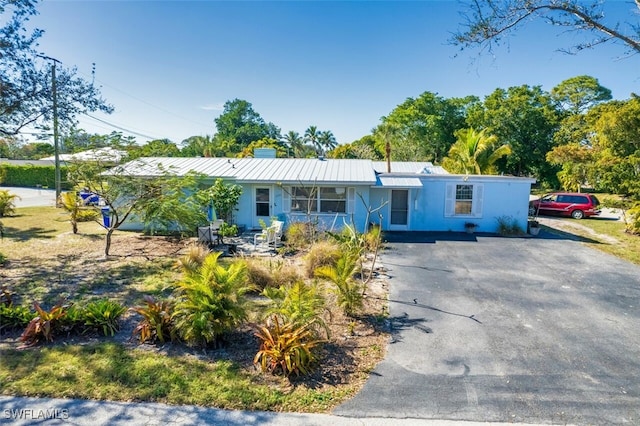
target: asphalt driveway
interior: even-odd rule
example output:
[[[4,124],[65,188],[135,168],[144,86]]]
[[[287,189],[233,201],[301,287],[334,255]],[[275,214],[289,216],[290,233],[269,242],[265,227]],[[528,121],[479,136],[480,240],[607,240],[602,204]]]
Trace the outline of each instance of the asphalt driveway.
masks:
[[[385,359],[375,370],[361,393],[335,410],[334,414],[357,417],[382,417],[571,424],[640,424],[640,267],[586,247],[579,242],[547,234],[540,238],[506,238],[457,234],[423,234],[389,235],[391,242],[382,259],[390,277],[390,312],[393,336]]]

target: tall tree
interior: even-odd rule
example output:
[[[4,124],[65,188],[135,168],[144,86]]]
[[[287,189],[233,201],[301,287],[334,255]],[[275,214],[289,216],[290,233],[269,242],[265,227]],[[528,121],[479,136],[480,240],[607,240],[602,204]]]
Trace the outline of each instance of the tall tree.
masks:
[[[320,132],[316,126],[313,125],[308,127],[305,131],[304,136],[304,141],[314,147],[317,154],[321,154],[322,150],[320,143]]]
[[[482,104],[475,104],[468,112],[467,122],[469,126],[476,128],[486,128],[488,132],[497,136],[499,140],[511,146],[512,154],[497,163],[498,171],[519,176],[534,176],[555,188],[557,181],[557,168],[551,165],[546,161],[545,156],[551,149],[553,145],[553,135],[557,128],[561,117],[560,112],[548,93],[544,91],[538,86],[531,87],[524,85],[501,89],[497,89],[485,98]]]
[[[322,153],[325,154],[329,151],[333,149],[337,146],[337,142],[333,133],[329,130],[325,131],[322,131],[319,133],[318,142],[321,147]]]
[[[596,78],[589,76],[583,75],[571,78],[563,81],[552,89],[551,94],[552,99],[559,103],[563,109],[573,115],[583,113],[590,108],[601,102],[610,100],[612,97],[610,89],[601,86]]]
[[[38,40],[43,34],[42,30],[36,29],[27,34],[26,25],[29,18],[37,14],[36,8],[37,0],[0,0],[0,21],[5,23],[0,29],[0,135],[16,135],[28,126],[44,130],[49,130],[53,115],[53,66],[56,67],[55,81],[57,96],[57,112],[60,129],[69,128],[75,123],[75,117],[82,113],[99,110],[109,113],[113,110],[100,96],[99,89],[76,75],[76,69],[63,67],[60,62],[42,55],[35,50]]]
[[[640,34],[638,27],[640,13],[640,1],[635,0],[635,5],[638,9],[635,14],[627,13],[625,21],[618,22],[608,19],[604,9],[604,2],[596,0],[591,1],[577,0],[478,0],[470,2],[465,2],[466,10],[464,14],[466,21],[462,25],[462,30],[454,34],[451,41],[462,48],[477,47],[491,51],[494,45],[500,43],[504,37],[508,36],[531,19],[541,19],[554,26],[564,27],[568,30],[580,33],[579,42],[563,50],[572,53],[606,43],[622,45],[631,54],[640,53]]]
[[[459,174],[496,174],[497,172],[495,165],[498,159],[507,156],[511,153],[511,148],[506,144],[500,144],[498,138],[494,135],[488,134],[486,129],[478,131],[472,128],[461,129],[456,132],[457,139],[450,149],[448,155],[443,161],[442,165],[448,172]]]
[[[215,144],[212,137],[208,135],[204,136],[192,136],[182,141],[181,156],[188,157],[212,157],[217,155],[216,153]]]
[[[218,146],[227,151],[227,155],[238,153],[252,142],[265,138],[270,138],[278,140],[281,138],[280,129],[272,123],[266,123],[259,114],[255,111],[250,103],[244,100],[234,99],[225,103],[223,112],[215,121],[217,132],[215,136],[215,141]]]
[[[304,140],[303,139],[298,132],[294,131],[288,131],[284,136],[284,143],[288,146],[289,150],[289,155],[297,158],[301,157],[302,148],[304,144]]]
[[[409,98],[404,102],[396,107],[388,116],[382,118],[382,122],[373,132],[381,145],[376,148],[381,152],[385,152],[384,146],[389,141],[392,149],[391,154],[393,160],[402,161],[416,161],[423,160],[439,162],[446,156],[449,148],[455,141],[454,132],[459,129],[466,127],[465,122],[466,108],[478,101],[476,97],[446,99],[430,92],[425,92],[416,98]]]

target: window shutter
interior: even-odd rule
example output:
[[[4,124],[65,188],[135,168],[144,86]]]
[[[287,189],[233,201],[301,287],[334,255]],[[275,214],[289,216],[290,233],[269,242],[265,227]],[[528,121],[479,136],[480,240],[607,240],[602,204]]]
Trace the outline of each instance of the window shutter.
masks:
[[[348,188],[347,189],[347,213],[351,214],[355,212],[355,189],[354,187],[350,187]]]
[[[483,184],[475,184],[473,191],[473,217],[482,217],[483,207]]]
[[[444,216],[449,217],[454,216],[455,208],[455,194],[456,184],[450,183],[446,185],[445,209]]]
[[[291,191],[292,191],[291,187],[285,186],[283,186],[281,190],[282,190],[282,209],[284,213],[289,213],[291,210]]]

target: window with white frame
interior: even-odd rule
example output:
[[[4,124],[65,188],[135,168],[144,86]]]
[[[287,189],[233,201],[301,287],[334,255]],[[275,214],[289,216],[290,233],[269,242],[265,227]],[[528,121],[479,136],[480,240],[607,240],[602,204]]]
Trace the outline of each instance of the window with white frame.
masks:
[[[473,183],[448,183],[446,189],[445,216],[450,217],[456,216],[467,217],[482,217],[483,184]]]
[[[353,200],[349,199],[353,197],[353,188],[349,188],[341,186],[335,187],[305,187],[300,186],[296,187],[291,187],[288,191],[290,198],[290,212],[317,213],[346,213],[350,210],[348,204],[353,204]]]

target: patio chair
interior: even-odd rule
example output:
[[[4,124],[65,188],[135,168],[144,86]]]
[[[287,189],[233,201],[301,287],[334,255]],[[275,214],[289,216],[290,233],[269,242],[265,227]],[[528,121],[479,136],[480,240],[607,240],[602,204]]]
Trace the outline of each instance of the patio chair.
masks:
[[[198,242],[210,247],[214,245],[223,243],[221,228],[224,223],[224,220],[215,220],[209,224],[209,226],[202,227],[198,227]]]
[[[276,248],[281,239],[283,232],[283,228],[284,222],[280,221],[273,221],[271,225],[267,228],[262,230],[262,232],[254,235],[254,248],[256,248],[259,241],[265,242],[268,247],[272,242],[275,248]]]

